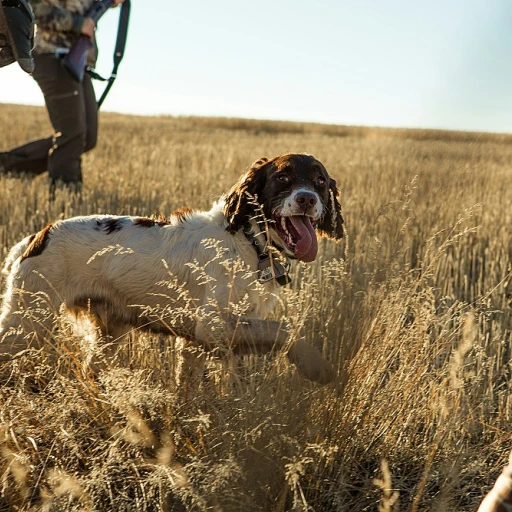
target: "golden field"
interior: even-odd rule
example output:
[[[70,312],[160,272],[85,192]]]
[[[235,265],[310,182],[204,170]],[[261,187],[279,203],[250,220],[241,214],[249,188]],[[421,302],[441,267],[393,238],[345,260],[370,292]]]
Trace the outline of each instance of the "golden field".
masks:
[[[309,152],[321,160],[338,183],[348,235],[341,244],[323,240],[315,263],[295,267],[292,286],[285,288],[274,318],[287,318],[334,363],[339,377],[324,388],[301,379],[281,356],[233,358],[223,365],[213,361],[199,391],[182,399],[176,381],[177,358],[174,339],[133,333],[118,364],[96,375],[87,370],[79,342],[64,330],[49,335],[50,354],[24,358],[11,365],[9,382],[0,386],[0,511],[351,511],[473,511],[494,481],[512,449],[511,351],[512,335],[512,136],[419,130],[402,130],[211,118],[139,117],[102,113],[98,147],[84,158],[84,188],[81,199],[60,191],[53,203],[48,201],[46,175],[31,180],[0,176],[0,259],[15,242],[58,218],[95,213],[146,215],[171,212],[181,206],[207,208],[258,158],[288,152]],[[43,108],[0,105],[1,152],[51,131]]]

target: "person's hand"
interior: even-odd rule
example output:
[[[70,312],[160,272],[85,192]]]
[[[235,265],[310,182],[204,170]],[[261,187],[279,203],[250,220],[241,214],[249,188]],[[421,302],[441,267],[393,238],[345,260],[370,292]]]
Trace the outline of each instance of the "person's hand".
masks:
[[[82,25],[81,33],[86,35],[92,39],[94,38],[94,33],[96,26],[96,25],[95,21],[91,18],[86,17],[84,20],[83,27]]]

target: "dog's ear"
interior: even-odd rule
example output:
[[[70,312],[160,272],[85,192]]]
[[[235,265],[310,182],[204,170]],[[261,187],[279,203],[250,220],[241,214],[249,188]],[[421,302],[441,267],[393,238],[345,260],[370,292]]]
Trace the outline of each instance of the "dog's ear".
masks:
[[[335,179],[330,178],[329,193],[329,203],[327,206],[326,213],[317,228],[319,230],[331,238],[335,239],[339,239],[343,237],[343,228],[344,220],[341,213],[341,206],[337,198],[339,195],[339,191],[337,188]]]
[[[228,231],[234,233],[241,229],[247,220],[255,215],[256,206],[256,202],[261,195],[266,181],[266,167],[270,162],[267,158],[263,157],[253,163],[248,170],[232,188],[227,195],[225,199],[224,214],[228,222]]]

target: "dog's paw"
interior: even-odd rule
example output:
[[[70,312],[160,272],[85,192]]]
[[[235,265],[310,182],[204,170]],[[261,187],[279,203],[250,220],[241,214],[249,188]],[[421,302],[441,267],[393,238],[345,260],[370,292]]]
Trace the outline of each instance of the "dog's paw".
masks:
[[[317,382],[323,385],[333,381],[336,375],[335,371],[330,363],[326,361],[318,350],[302,339],[298,339],[289,350],[287,355],[289,360],[296,366],[300,374],[309,380]]]

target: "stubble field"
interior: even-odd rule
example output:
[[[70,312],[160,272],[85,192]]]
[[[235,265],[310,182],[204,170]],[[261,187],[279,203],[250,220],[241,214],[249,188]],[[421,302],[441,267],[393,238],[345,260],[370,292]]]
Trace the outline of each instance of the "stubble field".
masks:
[[[59,218],[94,213],[146,215],[171,212],[182,206],[207,208],[258,158],[288,152],[309,152],[322,161],[338,183],[348,236],[339,244],[323,239],[316,262],[295,267],[292,286],[285,288],[274,318],[287,318],[337,367],[337,381],[323,387],[304,381],[282,357],[230,359],[225,365],[212,362],[199,391],[183,397],[175,380],[179,362],[174,339],[134,333],[118,363],[95,376],[84,363],[86,357],[75,337],[63,331],[49,333],[50,355],[31,355],[11,365],[9,383],[0,384],[0,510],[89,511],[217,510],[230,511],[474,511],[504,465],[512,445],[511,399],[512,263],[512,136],[417,130],[398,130],[206,118],[134,117],[102,113],[98,147],[84,158],[85,185],[81,199],[60,191],[53,203],[48,201],[46,176],[30,179],[0,177],[0,259],[20,239]],[[41,108],[0,105],[1,151],[51,132],[45,111]]]

